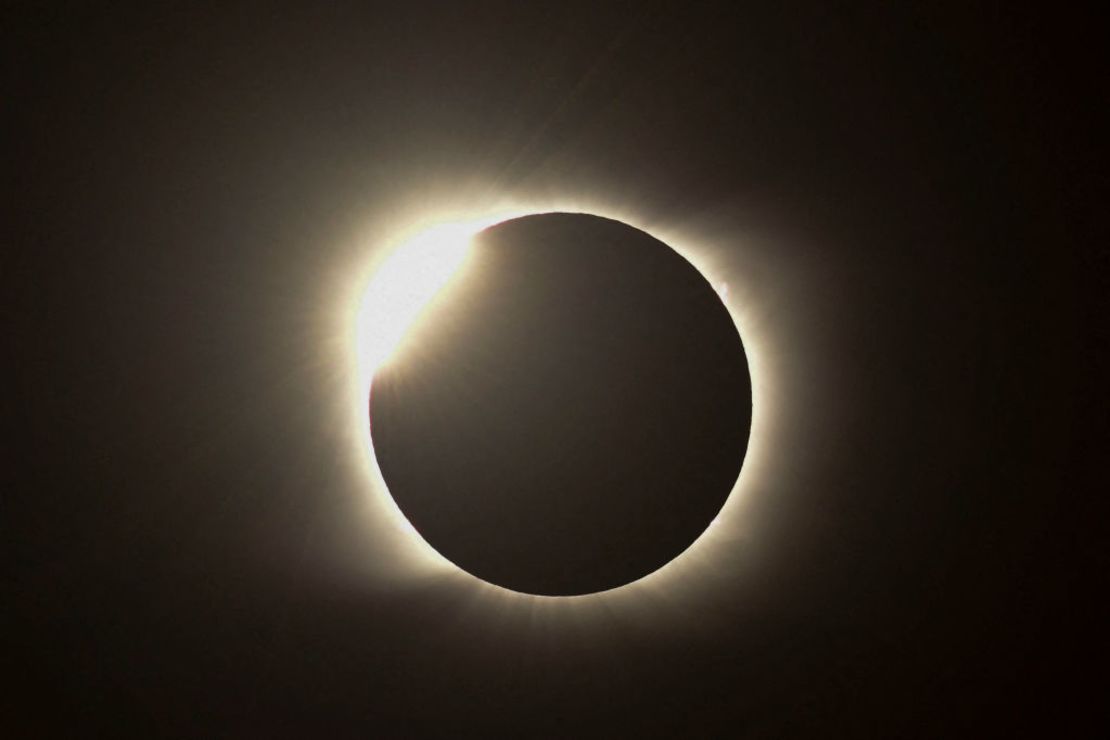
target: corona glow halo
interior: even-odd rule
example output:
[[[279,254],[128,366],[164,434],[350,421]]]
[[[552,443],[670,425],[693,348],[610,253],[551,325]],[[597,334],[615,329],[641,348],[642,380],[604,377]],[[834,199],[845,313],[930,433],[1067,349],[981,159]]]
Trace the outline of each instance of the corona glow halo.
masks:
[[[750,487],[753,471],[761,467],[760,429],[763,421],[763,376],[758,361],[758,346],[735,303],[743,293],[743,281],[713,271],[706,263],[705,254],[689,250],[690,241],[679,234],[657,237],[697,268],[715,288],[742,335],[751,373],[753,417],[746,458],[740,474],[716,520],[685,550],[661,568],[637,580],[607,591],[570,596],[545,596],[521,593],[487,582],[464,571],[438,553],[407,521],[386,487],[374,453],[366,412],[374,372],[390,363],[424,309],[439,291],[467,269],[471,238],[485,228],[507,220],[536,213],[558,212],[603,215],[655,236],[626,215],[610,216],[602,209],[544,207],[507,209],[481,214],[453,214],[448,218],[423,220],[400,232],[390,249],[377,251],[377,262],[362,281],[354,324],[354,422],[363,471],[372,479],[372,505],[378,525],[391,529],[396,536],[396,567],[415,576],[434,576],[477,588],[499,599],[553,602],[624,599],[632,594],[673,587],[678,579],[689,581],[720,547],[727,546],[730,531],[736,529],[740,487]]]

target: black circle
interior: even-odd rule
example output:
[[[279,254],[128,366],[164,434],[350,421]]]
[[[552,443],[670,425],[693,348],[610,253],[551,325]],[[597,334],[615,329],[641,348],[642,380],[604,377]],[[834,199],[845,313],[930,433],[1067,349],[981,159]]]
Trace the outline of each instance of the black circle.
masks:
[[[555,595],[592,593],[624,585],[656,570],[684,551],[716,517],[737,479],[748,443],[752,402],[748,364],[738,332],[725,306],[702,274],[669,246],[627,224],[591,215],[554,213],[513,218],[477,235],[465,269],[436,296],[407,337],[402,351],[374,375],[370,400],[372,441],[384,481],[405,516],[430,545],[459,567],[485,581],[524,593]]]

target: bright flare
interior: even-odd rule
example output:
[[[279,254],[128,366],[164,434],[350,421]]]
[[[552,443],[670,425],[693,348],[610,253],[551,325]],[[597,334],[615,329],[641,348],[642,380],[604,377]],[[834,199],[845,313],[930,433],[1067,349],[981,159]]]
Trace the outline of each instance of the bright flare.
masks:
[[[440,574],[456,571],[455,566],[441,556],[419,536],[389,495],[374,455],[367,415],[369,393],[374,374],[393,359],[421,314],[438,292],[461,272],[476,234],[488,226],[522,214],[518,211],[488,212],[481,217],[453,212],[434,220],[425,220],[401,232],[380,261],[369,269],[369,278],[364,277],[354,313],[354,336],[347,346],[351,348],[351,365],[357,370],[352,376],[353,437],[359,463],[370,480],[374,496],[369,500],[378,511],[373,515],[392,524],[390,536],[399,535],[397,563],[403,561],[410,576]]]
[[[359,331],[362,366],[371,374],[389,362],[399,348],[405,336],[423,309],[460,269],[469,251],[475,230],[471,224],[450,223],[438,225],[423,231],[394,251],[373,276],[365,294],[359,321]]]

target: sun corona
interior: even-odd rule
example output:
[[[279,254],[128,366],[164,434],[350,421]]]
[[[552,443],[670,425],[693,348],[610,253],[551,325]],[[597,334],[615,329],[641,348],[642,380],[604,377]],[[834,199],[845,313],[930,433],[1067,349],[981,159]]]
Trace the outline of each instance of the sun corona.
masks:
[[[379,510],[391,523],[390,528],[397,533],[398,566],[409,570],[470,583],[475,587],[504,599],[555,601],[610,600],[636,592],[650,591],[675,575],[687,575],[705,559],[712,547],[712,541],[727,535],[731,507],[726,505],[698,540],[680,556],[639,580],[609,591],[573,596],[539,596],[508,590],[476,578],[449,561],[426,542],[404,516],[386,487],[366,422],[366,409],[375,372],[389,367],[409,339],[413,327],[419,325],[423,312],[437,294],[469,269],[473,237],[489,226],[520,216],[548,210],[520,208],[460,218],[426,220],[407,230],[379,260],[364,282],[354,320],[355,373],[357,377],[357,399],[355,421],[361,431],[357,434]],[[728,297],[729,284],[734,298],[737,291],[733,276],[712,275],[695,253],[678,249],[716,288],[738,327],[740,323]],[[740,484],[750,473],[756,448],[757,415],[752,421],[752,441]],[[753,414],[759,406],[755,399],[757,366],[752,362]],[[745,333],[745,344],[750,357],[752,350],[749,336]]]

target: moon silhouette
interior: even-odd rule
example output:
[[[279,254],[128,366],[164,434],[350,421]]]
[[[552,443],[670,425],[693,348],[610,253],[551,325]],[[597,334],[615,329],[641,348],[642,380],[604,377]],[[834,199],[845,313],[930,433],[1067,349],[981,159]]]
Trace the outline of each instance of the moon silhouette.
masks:
[[[523,593],[558,596],[584,594],[616,588],[648,575],[681,554],[713,522],[737,480],[747,448],[752,414],[752,387],[744,348],[733,318],[706,278],[674,249],[646,233],[619,221],[583,214],[551,213],[513,218],[476,235],[465,268],[425,306],[395,357],[374,375],[369,404],[372,443],[384,481],[404,516],[430,545],[458,567],[487,582]]]

